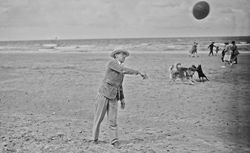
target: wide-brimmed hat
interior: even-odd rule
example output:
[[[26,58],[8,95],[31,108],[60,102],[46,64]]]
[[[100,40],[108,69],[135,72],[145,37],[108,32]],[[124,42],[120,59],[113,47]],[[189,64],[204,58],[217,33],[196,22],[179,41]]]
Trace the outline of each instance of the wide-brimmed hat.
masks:
[[[127,50],[123,49],[116,49],[109,55],[114,58],[115,58],[115,55],[120,53],[124,53],[122,54],[126,55],[127,58],[129,56],[129,52]]]

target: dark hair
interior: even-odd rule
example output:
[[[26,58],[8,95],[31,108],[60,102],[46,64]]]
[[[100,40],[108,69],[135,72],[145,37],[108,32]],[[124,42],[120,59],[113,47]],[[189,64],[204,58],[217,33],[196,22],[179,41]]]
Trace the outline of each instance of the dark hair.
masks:
[[[232,44],[235,44],[235,41],[232,41]]]
[[[223,44],[227,44],[226,45],[230,43],[226,42]]]

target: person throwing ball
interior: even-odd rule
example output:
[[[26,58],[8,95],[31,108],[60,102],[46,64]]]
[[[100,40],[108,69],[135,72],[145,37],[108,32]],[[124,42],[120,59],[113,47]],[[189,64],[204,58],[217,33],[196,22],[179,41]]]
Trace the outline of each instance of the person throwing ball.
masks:
[[[118,148],[119,146],[118,136],[117,123],[118,101],[122,102],[121,103],[121,108],[124,109],[125,107],[125,103],[123,89],[122,85],[123,81],[124,75],[140,75],[143,79],[147,79],[147,75],[140,72],[123,66],[125,59],[129,56],[129,52],[125,50],[121,49],[116,49],[110,55],[113,59],[108,63],[104,79],[99,89],[96,99],[93,128],[93,141],[96,145],[98,142],[98,140],[101,122],[102,122],[105,115],[107,113],[110,136],[111,143],[114,147]]]

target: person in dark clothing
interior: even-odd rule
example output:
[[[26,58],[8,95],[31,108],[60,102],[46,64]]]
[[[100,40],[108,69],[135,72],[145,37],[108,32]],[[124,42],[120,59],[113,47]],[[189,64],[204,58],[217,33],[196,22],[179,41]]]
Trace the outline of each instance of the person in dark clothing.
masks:
[[[219,46],[215,46],[216,48],[215,52],[216,52],[215,56],[218,56],[218,53],[220,49]]]
[[[232,41],[232,47],[231,45],[232,55],[231,60],[233,64],[237,64],[238,62],[237,57],[239,53],[238,49],[235,43],[235,41]]]
[[[225,52],[226,48],[225,50],[226,46],[230,43],[226,42],[224,43],[224,47],[221,54],[222,55],[221,59],[223,63],[224,61]]]
[[[209,56],[211,55],[214,56],[213,51],[213,49],[215,46],[213,41],[208,47],[210,50],[208,57]]]

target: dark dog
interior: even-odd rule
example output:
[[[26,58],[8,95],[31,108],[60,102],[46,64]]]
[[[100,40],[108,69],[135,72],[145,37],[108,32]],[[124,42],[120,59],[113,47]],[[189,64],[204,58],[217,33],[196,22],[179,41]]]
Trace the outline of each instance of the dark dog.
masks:
[[[198,76],[200,80],[200,81],[204,81],[205,78],[208,82],[209,81],[205,74],[203,72],[201,65],[197,65],[199,66],[196,68],[197,74],[198,72]]]

